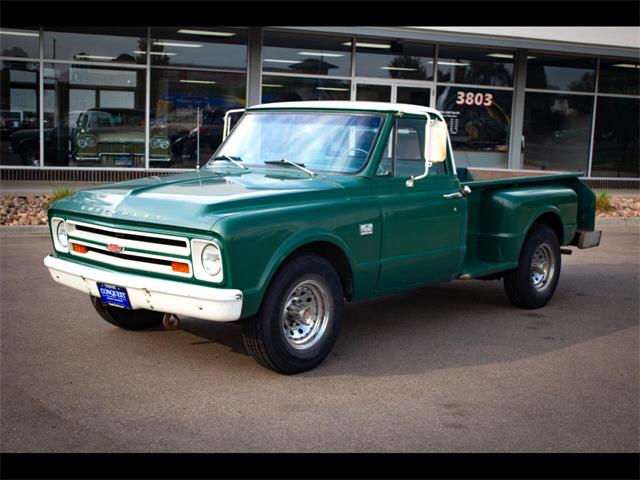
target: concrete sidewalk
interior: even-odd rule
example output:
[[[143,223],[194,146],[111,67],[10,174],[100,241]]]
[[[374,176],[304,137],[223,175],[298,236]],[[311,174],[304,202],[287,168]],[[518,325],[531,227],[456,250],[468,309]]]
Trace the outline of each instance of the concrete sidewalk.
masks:
[[[53,194],[57,189],[66,187],[76,191],[90,188],[101,183],[79,182],[64,182],[10,181],[2,181],[0,184],[0,195],[38,195]]]

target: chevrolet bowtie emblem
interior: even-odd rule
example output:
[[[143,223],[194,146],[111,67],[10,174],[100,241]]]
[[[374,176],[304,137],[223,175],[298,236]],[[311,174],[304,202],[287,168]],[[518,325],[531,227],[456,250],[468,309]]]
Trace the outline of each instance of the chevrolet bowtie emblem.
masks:
[[[124,251],[125,249],[125,247],[118,245],[114,244],[110,244],[106,246],[106,249],[111,252],[118,253],[120,253]]]

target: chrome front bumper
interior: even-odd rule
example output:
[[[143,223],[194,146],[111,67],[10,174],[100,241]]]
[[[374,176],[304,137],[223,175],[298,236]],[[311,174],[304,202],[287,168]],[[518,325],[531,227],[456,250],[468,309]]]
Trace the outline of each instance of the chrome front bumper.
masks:
[[[214,288],[143,276],[105,270],[80,264],[49,255],[43,259],[54,281],[97,297],[101,297],[96,282],[111,284],[126,288],[133,309],[145,309],[215,321],[224,322],[238,320],[241,314],[243,299],[241,290]]]

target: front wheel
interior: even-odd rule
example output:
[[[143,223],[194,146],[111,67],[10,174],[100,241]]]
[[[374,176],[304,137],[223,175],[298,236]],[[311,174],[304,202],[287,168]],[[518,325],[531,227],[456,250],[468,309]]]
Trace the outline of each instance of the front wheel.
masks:
[[[553,229],[543,224],[536,224],[531,228],[522,248],[517,268],[506,273],[504,277],[504,287],[509,300],[516,306],[527,309],[533,309],[545,306],[553,296],[558,284],[561,268],[561,257],[559,241],[557,236]]]
[[[94,307],[98,314],[107,322],[115,326],[128,330],[139,330],[156,326],[161,324],[164,316],[164,313],[141,309],[133,310],[129,310],[108,305],[99,298],[91,296],[91,300]]]
[[[304,254],[289,260],[275,276],[267,292],[260,311],[256,316],[243,320],[243,338],[246,349],[258,363],[279,373],[293,374],[312,369],[323,361],[330,351],[337,337],[343,312],[343,300],[344,296],[340,278],[333,267],[322,257],[310,254]]]

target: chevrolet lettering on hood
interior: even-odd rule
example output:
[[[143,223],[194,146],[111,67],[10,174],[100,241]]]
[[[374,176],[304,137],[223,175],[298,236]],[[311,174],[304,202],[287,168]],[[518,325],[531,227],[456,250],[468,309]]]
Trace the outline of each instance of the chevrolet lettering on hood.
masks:
[[[118,328],[137,330],[162,325],[167,329],[179,328],[181,316],[219,322],[241,321],[245,349],[260,365],[287,375],[316,368],[329,355],[338,335],[346,301],[362,300],[415,289],[456,279],[502,279],[507,299],[517,308],[532,309],[544,307],[554,295],[561,273],[561,253],[572,253],[568,247],[586,248],[598,246],[602,232],[595,230],[595,195],[580,179],[581,172],[521,171],[487,168],[456,168],[447,126],[440,111],[416,105],[351,101],[269,103],[248,108],[232,129],[225,115],[223,142],[202,168],[179,174],[153,176],[85,189],[51,204],[48,214],[53,253],[44,259],[54,281],[87,294],[100,317]],[[418,302],[425,318],[446,310]],[[401,316],[412,307],[402,300]]]
[[[130,211],[125,209],[119,210],[111,210],[99,207],[94,207],[83,205],[79,207],[80,209],[87,212],[105,216],[110,217],[115,215],[119,215],[124,217],[131,216],[131,217],[148,219],[152,218],[156,220],[162,220],[164,217],[160,215],[152,215],[148,213],[134,211]]]

